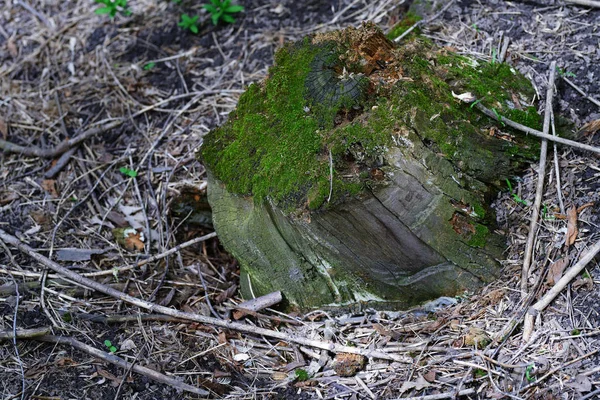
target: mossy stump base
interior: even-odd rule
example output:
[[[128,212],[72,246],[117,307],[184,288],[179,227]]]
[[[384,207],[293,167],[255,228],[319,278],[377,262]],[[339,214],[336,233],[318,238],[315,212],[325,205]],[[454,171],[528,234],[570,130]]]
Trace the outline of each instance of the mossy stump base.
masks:
[[[453,94],[470,92],[501,115],[539,129],[539,117],[531,103],[534,93],[528,81],[505,64],[476,62],[414,36],[398,47],[370,23],[357,28],[315,35],[280,49],[264,83],[250,85],[226,124],[207,135],[200,154],[209,172],[208,198],[213,211],[213,222],[222,243],[241,263],[241,290],[246,298],[281,290],[290,306],[299,308],[364,306],[401,309],[441,296],[452,296],[490,281],[498,275],[504,238],[494,232],[495,217],[487,204],[503,182],[536,157],[536,141],[508,130],[456,99]]]

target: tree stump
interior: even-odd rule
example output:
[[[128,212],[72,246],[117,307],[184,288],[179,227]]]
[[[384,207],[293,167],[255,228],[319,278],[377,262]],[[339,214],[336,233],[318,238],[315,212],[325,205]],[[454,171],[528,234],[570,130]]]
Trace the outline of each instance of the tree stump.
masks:
[[[498,260],[504,248],[504,238],[494,231],[495,217],[488,204],[506,178],[514,175],[537,155],[536,141],[506,129],[452,95],[470,92],[500,115],[539,129],[540,119],[532,103],[534,92],[529,82],[506,64],[486,63],[455,54],[451,49],[437,47],[427,40],[414,36],[398,47],[373,24],[311,36],[299,42],[285,45],[275,56],[275,63],[264,82],[250,85],[225,124],[206,135],[200,153],[209,175],[208,199],[213,210],[213,222],[223,246],[240,261],[242,295],[253,298],[280,289],[289,305],[302,309],[327,306],[340,307],[363,306],[401,309],[441,296],[453,296],[496,278],[500,271]]]

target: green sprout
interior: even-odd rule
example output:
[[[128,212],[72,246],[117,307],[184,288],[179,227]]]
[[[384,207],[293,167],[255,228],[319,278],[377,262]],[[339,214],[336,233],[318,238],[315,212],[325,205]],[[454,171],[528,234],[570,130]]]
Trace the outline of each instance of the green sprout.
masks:
[[[559,67],[557,67],[557,71],[561,77],[576,77],[576,74],[572,73],[574,72],[567,71]]]
[[[515,193],[511,193],[513,192],[513,188],[511,183],[510,180],[506,179],[506,182],[509,189],[509,193],[510,191],[513,198],[513,200],[518,204],[522,204],[525,206],[527,206],[528,205],[526,201],[522,199],[521,199],[519,195]]]
[[[187,29],[193,33],[196,34],[199,32],[197,22],[199,18],[199,16],[195,16],[191,17],[187,14],[182,14],[181,16],[181,20],[178,24],[178,26],[182,27],[183,29]]]
[[[578,329],[574,329],[570,332],[571,336],[579,336],[581,333],[582,332]]]
[[[309,376],[307,371],[303,369],[297,369],[295,370],[295,374],[296,376],[298,381],[301,382],[305,381],[309,379]]]
[[[128,9],[127,0],[95,0],[96,3],[102,4],[105,6],[95,10],[95,14],[102,15],[107,13],[112,20],[115,17],[117,13],[121,13],[122,15],[127,16],[131,15],[131,11]]]
[[[487,376],[487,371],[486,371],[482,369],[476,368],[478,369],[474,369],[473,373],[475,378],[478,379],[482,378]]]
[[[492,49],[492,55],[491,64],[495,64],[498,60],[497,59],[497,53],[496,49]]]
[[[104,343],[104,345],[108,348],[111,353],[115,353],[117,350],[118,349],[114,346],[113,346],[111,341],[109,340],[105,340]]]
[[[221,21],[228,23],[234,23],[235,19],[234,14],[244,11],[244,7],[239,5],[231,5],[231,0],[210,0],[210,3],[205,4],[201,6],[211,14],[211,19],[214,25],[216,25]]]
[[[492,108],[492,112],[493,111],[495,115],[497,120],[503,125],[501,126],[505,126],[505,124],[502,120],[502,117],[495,108]]]
[[[150,62],[146,64],[143,67],[143,69],[147,71],[150,70],[156,66],[156,63],[154,62]]]
[[[137,171],[133,170],[130,169],[125,167],[121,167],[119,170],[121,173],[130,177],[135,178],[137,175]]]
[[[525,371],[525,375],[528,382],[533,382],[535,379],[532,375],[531,373],[533,372],[534,366],[535,365],[531,364],[527,366]]]

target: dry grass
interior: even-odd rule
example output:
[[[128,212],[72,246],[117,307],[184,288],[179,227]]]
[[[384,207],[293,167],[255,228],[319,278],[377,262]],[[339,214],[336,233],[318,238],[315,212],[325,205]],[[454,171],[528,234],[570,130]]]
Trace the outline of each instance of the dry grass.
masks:
[[[94,4],[88,1],[6,1],[0,9],[0,136],[25,150],[0,156],[0,229],[28,244],[35,252],[96,281],[143,300],[219,320],[230,318],[240,300],[236,294],[238,266],[213,239],[186,243],[213,230],[204,220],[191,221],[188,210],[171,211],[184,197],[202,201],[206,187],[204,167],[193,156],[204,135],[228,117],[245,85],[264,77],[275,49],[287,40],[295,40],[309,33],[374,20],[385,28],[391,26],[404,6],[397,1],[349,1],[323,6],[318,3],[246,4],[246,16],[235,25],[214,29],[207,24],[196,37],[175,27],[180,12],[199,13],[200,6],[143,0],[132,2],[133,17],[112,22],[93,14]],[[50,271],[19,250],[0,241],[0,286],[1,334],[27,328],[49,328],[54,335],[68,337],[108,354],[107,339],[117,347],[116,356],[129,363],[124,369],[72,347],[74,343],[45,343],[34,340],[3,341],[0,350],[1,398],[197,398],[393,398],[426,395],[418,398],[505,398],[580,399],[597,391],[600,373],[596,365],[600,320],[593,264],[539,316],[532,339],[523,344],[520,325],[529,306],[552,286],[559,259],[575,263],[597,234],[598,159],[560,146],[548,166],[543,202],[547,207],[536,232],[531,273],[527,282],[530,296],[522,299],[519,287],[530,209],[505,192],[496,201],[500,226],[509,236],[503,278],[481,291],[404,312],[367,311],[351,315],[332,315],[320,310],[299,317],[268,309],[242,319],[245,324],[316,342],[328,341],[393,354],[398,362],[372,357],[354,374],[361,357],[335,354],[313,346],[155,314],[144,314],[124,301],[92,292]],[[571,51],[587,56],[568,39],[591,24],[576,6],[562,13],[558,34],[563,39],[550,50],[538,44],[558,8],[549,7],[534,14],[542,16],[533,43],[522,38],[508,45],[509,58],[544,91],[545,63]],[[519,10],[473,6],[471,14],[458,15],[456,6],[431,23],[427,35],[466,54],[489,60],[504,41],[497,30],[474,29],[472,23]],[[132,370],[134,365],[143,366],[211,393],[205,396],[176,391],[171,384],[158,384]],[[117,244],[111,230],[128,225],[146,233],[144,245],[130,251]],[[577,241],[566,247],[567,220],[561,219],[559,192],[566,208],[579,207]],[[532,204],[537,175],[531,169],[514,185],[520,198]],[[302,369],[314,375],[301,383],[295,371]],[[534,52],[542,68],[523,62]],[[134,179],[119,171],[123,167],[138,172]],[[561,109],[570,109],[558,92]],[[593,141],[593,132],[581,140]],[[574,112],[578,121],[587,117]],[[26,153],[37,147],[42,153]],[[70,146],[60,146],[71,137]]]

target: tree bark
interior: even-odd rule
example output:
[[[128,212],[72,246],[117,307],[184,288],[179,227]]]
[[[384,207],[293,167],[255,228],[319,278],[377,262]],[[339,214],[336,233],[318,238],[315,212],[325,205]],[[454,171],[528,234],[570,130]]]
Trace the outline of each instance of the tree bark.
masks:
[[[208,198],[213,211],[213,222],[222,243],[240,261],[242,293],[249,298],[280,290],[288,304],[303,309],[326,306],[349,307],[405,308],[441,296],[453,296],[494,279],[501,269],[497,261],[503,250],[504,238],[494,232],[494,214],[487,204],[505,178],[515,174],[536,152],[532,141],[507,130],[453,97],[453,93],[471,92],[499,113],[533,126],[540,122],[534,108],[525,106],[534,94],[529,83],[505,65],[477,63],[414,36],[403,47],[396,47],[371,23],[360,28],[320,34],[281,49],[265,83],[250,86],[226,124],[207,135],[201,156],[209,172]]]

